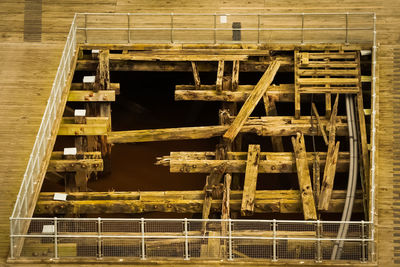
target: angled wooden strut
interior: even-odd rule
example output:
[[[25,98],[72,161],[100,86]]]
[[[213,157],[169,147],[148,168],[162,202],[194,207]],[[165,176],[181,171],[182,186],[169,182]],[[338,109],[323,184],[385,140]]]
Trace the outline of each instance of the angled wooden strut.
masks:
[[[241,209],[241,214],[244,216],[252,215],[254,211],[254,202],[255,198],[257,181],[258,173],[258,167],[260,155],[260,145],[249,145],[247,160],[244,185]]]
[[[223,84],[224,68],[224,60],[220,60],[218,63],[217,77],[216,84],[216,91],[217,93],[221,93],[223,88]]]
[[[236,118],[230,126],[226,133],[223,136],[224,139],[229,142],[232,142],[235,138],[258,103],[265,93],[272,82],[281,64],[277,61],[274,61],[269,67],[257,84],[246,101],[243,105]]]
[[[303,134],[298,133],[296,138],[292,136],[292,142],[296,158],[296,164],[298,176],[299,186],[300,189],[303,208],[304,218],[306,220],[316,220],[317,218],[316,210],[314,201],[310,175],[309,170],[309,166],[306,154],[305,143]]]
[[[312,103],[312,109],[315,116],[317,120],[318,127],[319,127],[323,137],[325,144],[328,145],[328,139],[323,125],[322,124],[318,111],[315,105],[315,103]]]
[[[199,72],[197,67],[196,62],[191,61],[191,63],[193,74],[195,86],[196,89],[200,89],[200,83],[201,85],[200,78]]]
[[[329,127],[329,140],[327,156],[326,162],[324,170],[321,192],[318,205],[318,210],[327,210],[329,207],[329,203],[332,193],[337,162],[340,142],[339,141],[335,143],[337,111],[338,107],[339,95],[337,93],[333,109],[331,116]]]

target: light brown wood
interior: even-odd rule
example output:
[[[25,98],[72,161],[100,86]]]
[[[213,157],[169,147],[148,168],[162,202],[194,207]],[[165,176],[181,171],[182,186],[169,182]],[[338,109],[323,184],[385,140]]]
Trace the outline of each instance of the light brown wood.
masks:
[[[88,90],[72,90],[74,91],[70,91],[67,102],[87,102],[85,101],[92,102],[110,102],[115,101],[115,91],[111,90],[101,90],[96,92]]]
[[[232,142],[240,131],[243,126],[248,118],[251,114],[255,107],[263,96],[274,79],[275,75],[279,68],[280,64],[279,62],[275,61],[268,68],[244,104],[238,114],[236,118],[232,123],[227,131],[223,136],[224,139],[230,142]]]
[[[328,141],[324,126],[322,125],[320,117],[317,109],[314,102],[313,104],[312,102],[312,109],[315,116],[316,117],[318,126],[322,134],[325,144],[328,145]]]
[[[258,167],[260,155],[260,145],[249,145],[245,174],[245,178],[243,190],[243,194],[241,208],[241,212],[242,216],[248,216],[253,214],[254,210],[254,202],[256,190],[257,181],[258,173]]]
[[[300,192],[301,190],[301,195],[304,218],[306,220],[316,220],[317,218],[316,210],[315,205],[311,183],[311,180],[309,172],[309,165],[306,154],[305,143],[303,134],[298,133],[296,138],[292,136],[292,142],[294,150],[294,153],[296,157],[296,165],[298,177]]]
[[[233,60],[232,75],[232,91],[237,91],[237,90],[239,83],[239,66],[240,62],[239,60],[235,60],[234,62]]]
[[[224,72],[224,60],[220,60],[218,63],[217,77],[216,84],[216,90],[217,94],[220,94],[222,91],[222,87]],[[175,96],[176,98],[176,93]]]
[[[200,84],[201,84],[199,72],[197,67],[196,62],[191,61],[192,70],[194,79],[195,88],[198,89],[200,88]]]

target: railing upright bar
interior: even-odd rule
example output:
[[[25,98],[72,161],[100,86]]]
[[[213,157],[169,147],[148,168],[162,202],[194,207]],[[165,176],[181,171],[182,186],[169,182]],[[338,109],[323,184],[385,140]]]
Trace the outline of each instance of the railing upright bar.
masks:
[[[101,226],[102,222],[100,217],[98,217],[98,258],[102,258],[102,233]]]
[[[364,262],[366,262],[366,255],[365,251],[366,253],[365,238],[365,225],[363,219],[361,222],[361,241],[362,239],[361,244],[362,242],[361,246],[362,252],[361,250],[362,256],[361,261]]]
[[[321,233],[322,235],[321,226],[322,226],[319,219],[318,221],[317,219],[317,230],[316,228],[317,236],[317,257],[316,261],[319,262],[321,262],[322,256],[321,258],[322,253],[321,248]]]
[[[14,259],[14,236],[13,238],[14,232],[14,228],[13,223],[14,219],[12,218],[10,218],[10,258],[13,259]]]
[[[58,259],[58,243],[57,236],[58,230],[57,223],[58,225],[57,221],[57,217],[54,217],[54,255],[55,259]]]
[[[141,242],[142,240],[141,244],[141,248],[142,252],[141,255],[141,259],[144,260],[146,259],[145,244],[145,223],[144,218],[141,218],[141,233],[142,237]]]
[[[233,260],[232,243],[232,221],[229,217],[228,231],[229,237],[229,260]]]
[[[188,221],[186,217],[184,220],[184,226],[185,242],[185,254],[184,258],[185,260],[189,260],[189,251],[188,234]]]
[[[273,223],[273,259],[271,260],[276,261],[277,261],[277,254],[276,233],[276,221],[274,218]]]

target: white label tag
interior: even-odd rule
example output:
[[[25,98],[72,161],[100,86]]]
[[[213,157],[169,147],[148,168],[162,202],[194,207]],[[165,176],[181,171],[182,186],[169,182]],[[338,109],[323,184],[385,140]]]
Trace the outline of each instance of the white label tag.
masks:
[[[77,150],[76,147],[71,147],[73,148],[64,148],[64,155],[75,155],[77,154]]]
[[[64,193],[55,193],[54,196],[54,198],[52,199],[57,200],[66,201],[68,194]]]
[[[74,116],[82,116],[82,117],[86,116],[86,110],[84,109],[75,109],[74,114]]]
[[[227,23],[227,16],[220,16],[220,23]]]
[[[43,225],[42,233],[54,233],[54,225]]]
[[[99,54],[100,50],[96,49],[93,49],[92,52],[92,54]]]
[[[84,76],[83,81],[83,83],[94,83],[95,81],[95,76]]]

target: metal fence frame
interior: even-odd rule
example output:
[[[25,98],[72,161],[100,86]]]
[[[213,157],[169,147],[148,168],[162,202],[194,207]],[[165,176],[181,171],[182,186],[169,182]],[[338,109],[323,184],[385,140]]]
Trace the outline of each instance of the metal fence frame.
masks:
[[[257,31],[258,38],[256,43],[260,44],[260,34],[264,31],[301,31],[301,38],[294,44],[306,44],[313,43],[305,40],[304,33],[308,31],[324,31],[335,30],[344,31],[344,38],[331,43],[353,43],[347,38],[350,31],[367,31],[373,34],[370,42],[372,46],[372,82],[371,91],[372,95],[371,132],[371,138],[370,215],[369,221],[363,222],[349,222],[347,223],[371,224],[369,238],[358,239],[371,243],[370,252],[372,256],[368,259],[374,259],[374,238],[375,234],[374,227],[375,205],[375,179],[376,171],[375,167],[376,145],[376,54],[377,47],[376,40],[376,13],[346,13],[302,13],[280,14],[183,14],[176,14],[172,13],[166,14],[112,13],[78,13],[74,16],[62,55],[58,69],[36,139],[25,172],[10,221],[10,238],[11,248],[10,257],[14,259],[13,250],[13,238],[18,236],[23,237],[28,233],[23,233],[20,224],[21,220],[34,220],[38,218],[31,218],[32,214],[29,214],[29,208],[32,204],[33,196],[41,178],[39,175],[45,164],[45,152],[48,147],[57,114],[60,110],[61,97],[67,80],[78,44],[88,42],[88,31],[96,31],[103,30],[114,31],[128,30],[126,43],[131,43],[131,30],[153,31],[160,30],[169,30],[171,34],[168,43],[180,43],[174,37],[174,32],[182,30],[201,31],[214,31],[214,38],[207,40],[195,40],[194,43],[225,43],[217,38],[217,32],[228,30],[224,28],[217,28],[215,23],[213,28],[180,28],[174,27],[174,17],[181,16],[202,16],[211,17],[216,21],[217,16],[230,16],[234,15],[247,16],[253,16],[259,20],[264,16],[300,16],[302,23],[296,28],[262,28],[259,23],[257,28],[242,28],[241,31]],[[307,28],[304,24],[304,17],[317,15],[327,17],[334,15],[343,15],[345,19],[345,28]],[[119,28],[89,28],[86,24],[90,17],[99,15],[110,16],[127,16],[127,27]],[[170,26],[165,28],[133,28],[129,17],[140,16],[167,16],[171,18]],[[353,15],[370,15],[373,22],[370,28],[348,28],[348,18]],[[84,32],[85,40],[78,40],[77,34]],[[308,222],[302,220],[303,224],[316,223],[325,223],[322,221]],[[84,25],[78,23],[83,17]],[[230,240],[230,236],[219,237]],[[244,40],[236,43],[248,43]],[[135,43],[140,43],[140,40],[135,40]],[[70,218],[71,221],[80,220]],[[289,223],[294,221],[284,221]],[[60,218],[57,220],[66,220]],[[335,223],[343,223],[339,221]]]

